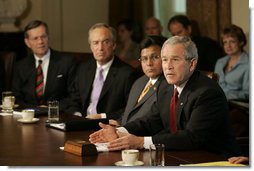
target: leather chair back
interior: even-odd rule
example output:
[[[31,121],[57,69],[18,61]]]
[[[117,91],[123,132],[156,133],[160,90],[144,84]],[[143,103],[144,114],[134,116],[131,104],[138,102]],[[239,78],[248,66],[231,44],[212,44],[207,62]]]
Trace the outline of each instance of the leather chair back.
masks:
[[[4,84],[5,88],[3,89],[7,90],[11,90],[11,86],[13,70],[14,65],[16,58],[16,54],[15,52],[7,51],[1,51],[0,54],[0,60],[4,61],[3,62],[4,72],[5,86]]]

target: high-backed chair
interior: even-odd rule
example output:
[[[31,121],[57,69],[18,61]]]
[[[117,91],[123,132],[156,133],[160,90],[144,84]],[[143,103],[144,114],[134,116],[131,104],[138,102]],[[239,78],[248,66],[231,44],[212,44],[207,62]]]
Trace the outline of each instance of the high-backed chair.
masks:
[[[89,59],[93,57],[93,54],[92,53],[78,52],[66,52],[68,51],[64,52],[63,53],[71,56],[77,59],[78,62],[85,62]]]
[[[4,76],[5,82],[4,89],[7,90],[11,90],[11,86],[13,70],[14,65],[16,58],[16,54],[15,52],[7,51],[1,51],[0,54],[0,60],[2,60],[4,65],[4,73],[5,71]]]

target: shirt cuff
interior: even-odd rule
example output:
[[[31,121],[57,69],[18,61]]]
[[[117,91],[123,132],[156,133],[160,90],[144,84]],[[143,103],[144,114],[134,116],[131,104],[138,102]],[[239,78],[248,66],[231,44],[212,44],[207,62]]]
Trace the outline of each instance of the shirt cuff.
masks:
[[[144,147],[145,149],[149,149],[149,147],[152,143],[153,145],[152,137],[144,137]]]
[[[101,114],[101,118],[107,118],[106,113],[101,113],[100,116]]]
[[[82,114],[79,112],[74,112],[73,115],[82,117]]]

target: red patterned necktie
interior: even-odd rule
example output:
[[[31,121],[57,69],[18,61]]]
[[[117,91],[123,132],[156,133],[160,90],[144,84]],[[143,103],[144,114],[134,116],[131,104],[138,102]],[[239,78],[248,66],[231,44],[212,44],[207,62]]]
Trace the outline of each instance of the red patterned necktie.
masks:
[[[170,106],[170,127],[171,133],[175,133],[177,131],[176,116],[176,107],[178,99],[178,92],[176,88],[175,87],[173,95],[171,99]]]
[[[36,95],[38,100],[40,104],[42,103],[43,89],[44,84],[43,83],[43,74],[42,67],[41,63],[42,65],[42,60],[39,60],[39,64],[37,68],[36,69],[36,75],[37,73],[36,80]]]

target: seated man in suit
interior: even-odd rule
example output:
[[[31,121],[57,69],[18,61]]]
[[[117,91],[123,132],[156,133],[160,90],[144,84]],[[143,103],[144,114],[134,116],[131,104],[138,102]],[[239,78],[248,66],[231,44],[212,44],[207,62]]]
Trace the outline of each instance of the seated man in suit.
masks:
[[[79,66],[76,77],[71,98],[72,103],[66,112],[70,113],[74,113],[76,115],[83,116],[92,119],[104,118],[113,119],[118,119],[123,111],[126,105],[130,89],[133,83],[137,79],[136,71],[130,66],[122,61],[114,55],[114,51],[116,46],[116,33],[114,29],[103,23],[97,23],[89,29],[89,42],[91,50],[93,54],[94,58]]]
[[[148,149],[150,144],[160,143],[165,144],[166,150],[203,150],[223,154],[228,157],[240,155],[239,150],[231,129],[228,114],[227,100],[223,91],[217,83],[199,72],[195,70],[197,64],[198,56],[196,47],[189,37],[183,37],[175,36],[168,39],[164,44],[161,51],[162,65],[163,70],[166,81],[162,81],[159,87],[157,98],[157,102],[153,106],[151,112],[144,117],[128,123],[117,129],[111,126],[100,123],[102,129],[90,135],[90,140],[92,143],[101,142],[109,142],[108,148],[110,151],[128,148],[144,148]]]
[[[34,20],[29,23],[25,28],[24,33],[24,40],[27,46],[31,49],[32,53],[31,55],[27,57],[22,59],[16,64],[14,68],[14,72],[12,84],[12,90],[16,98],[18,103],[39,106],[43,106],[47,105],[48,100],[60,100],[60,109],[64,109],[67,104],[67,99],[68,93],[73,82],[76,68],[76,62],[74,58],[63,54],[59,52],[49,48],[49,30],[47,24],[42,21]]]
[[[142,69],[145,75],[136,80],[131,89],[125,111],[122,117],[116,125],[123,125],[127,123],[143,116],[147,114],[151,109],[152,104],[156,102],[157,98],[156,99],[156,94],[158,87],[163,79],[165,79],[162,73],[162,70],[160,54],[161,48],[166,39],[160,36],[149,36],[142,41],[140,45],[141,49],[140,58]],[[115,122],[110,121],[111,125]]]
[[[162,35],[163,28],[161,24],[160,20],[154,17],[149,17],[146,21],[144,27],[144,33],[147,35],[145,36],[156,35],[164,37]]]

